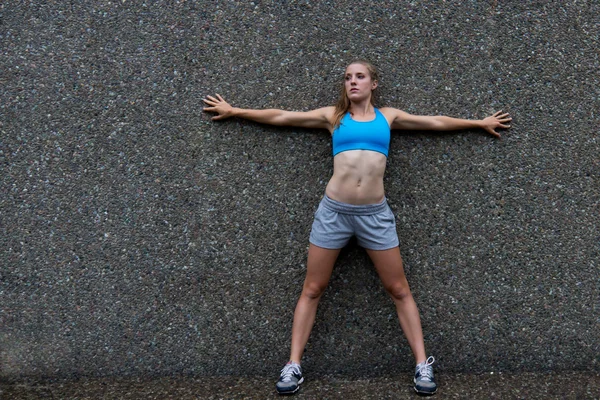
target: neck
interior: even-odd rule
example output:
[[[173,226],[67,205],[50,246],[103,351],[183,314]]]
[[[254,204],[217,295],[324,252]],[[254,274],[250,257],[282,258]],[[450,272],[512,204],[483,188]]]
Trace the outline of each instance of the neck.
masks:
[[[350,112],[352,115],[359,116],[364,116],[370,114],[374,109],[373,105],[370,102],[370,98],[362,101],[358,103],[351,103],[350,108]]]

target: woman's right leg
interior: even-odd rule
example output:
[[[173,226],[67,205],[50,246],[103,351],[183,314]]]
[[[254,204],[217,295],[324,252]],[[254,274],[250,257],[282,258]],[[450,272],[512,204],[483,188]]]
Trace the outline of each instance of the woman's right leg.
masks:
[[[341,249],[326,249],[310,244],[309,246],[307,264],[307,272],[302,292],[299,299],[295,310],[292,331],[292,339],[290,361],[300,364],[303,353],[314,323],[318,304],[322,294],[327,286],[332,273],[335,262]]]

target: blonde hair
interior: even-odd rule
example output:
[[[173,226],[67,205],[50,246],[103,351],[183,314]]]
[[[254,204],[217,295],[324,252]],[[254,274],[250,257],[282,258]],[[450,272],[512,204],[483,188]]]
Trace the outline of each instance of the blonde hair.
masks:
[[[340,125],[341,121],[345,114],[349,111],[351,102],[348,98],[344,82],[345,78],[345,72],[344,74],[344,78],[341,85],[340,96],[335,106],[334,115],[334,123],[333,125],[335,130]],[[379,75],[377,70],[374,65],[369,62],[365,60],[354,60],[347,66],[354,64],[360,64],[366,67],[372,81],[379,81]],[[376,95],[376,89],[374,89],[371,96],[370,103],[375,107]]]

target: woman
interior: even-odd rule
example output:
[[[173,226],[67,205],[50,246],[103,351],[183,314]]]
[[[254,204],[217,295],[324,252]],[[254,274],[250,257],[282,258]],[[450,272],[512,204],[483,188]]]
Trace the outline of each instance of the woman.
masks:
[[[326,107],[306,112],[296,112],[274,109],[257,110],[234,108],[219,95],[206,97],[204,111],[217,113],[213,120],[237,117],[272,125],[327,129],[332,134],[334,171],[326,187],[325,194],[316,212],[310,236],[306,277],[294,314],[290,360],[282,370],[275,389],[282,395],[296,392],[303,380],[300,364],[302,355],[314,323],[318,303],[329,281],[338,254],[352,236],[356,236],[359,245],[365,248],[373,263],[385,288],[394,301],[402,330],[406,336],[416,361],[414,389],[421,394],[433,394],[437,389],[431,365],[435,358],[426,356],[419,313],[404,273],[394,216],[386,201],[383,180],[389,148],[391,129],[444,131],[475,128],[481,128],[496,137],[500,136],[496,129],[511,127],[505,124],[512,120],[507,113],[498,112],[482,120],[469,120],[440,116],[416,116],[391,107],[377,109],[374,105],[374,92],[378,85],[377,70],[367,61],[354,61],[346,68],[340,98],[336,106]]]

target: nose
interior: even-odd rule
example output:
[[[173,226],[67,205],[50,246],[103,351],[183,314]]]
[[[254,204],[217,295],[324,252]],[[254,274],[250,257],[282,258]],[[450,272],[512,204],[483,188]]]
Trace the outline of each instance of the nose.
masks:
[[[355,76],[351,76],[350,81],[351,84],[354,85],[356,84],[356,78]]]

